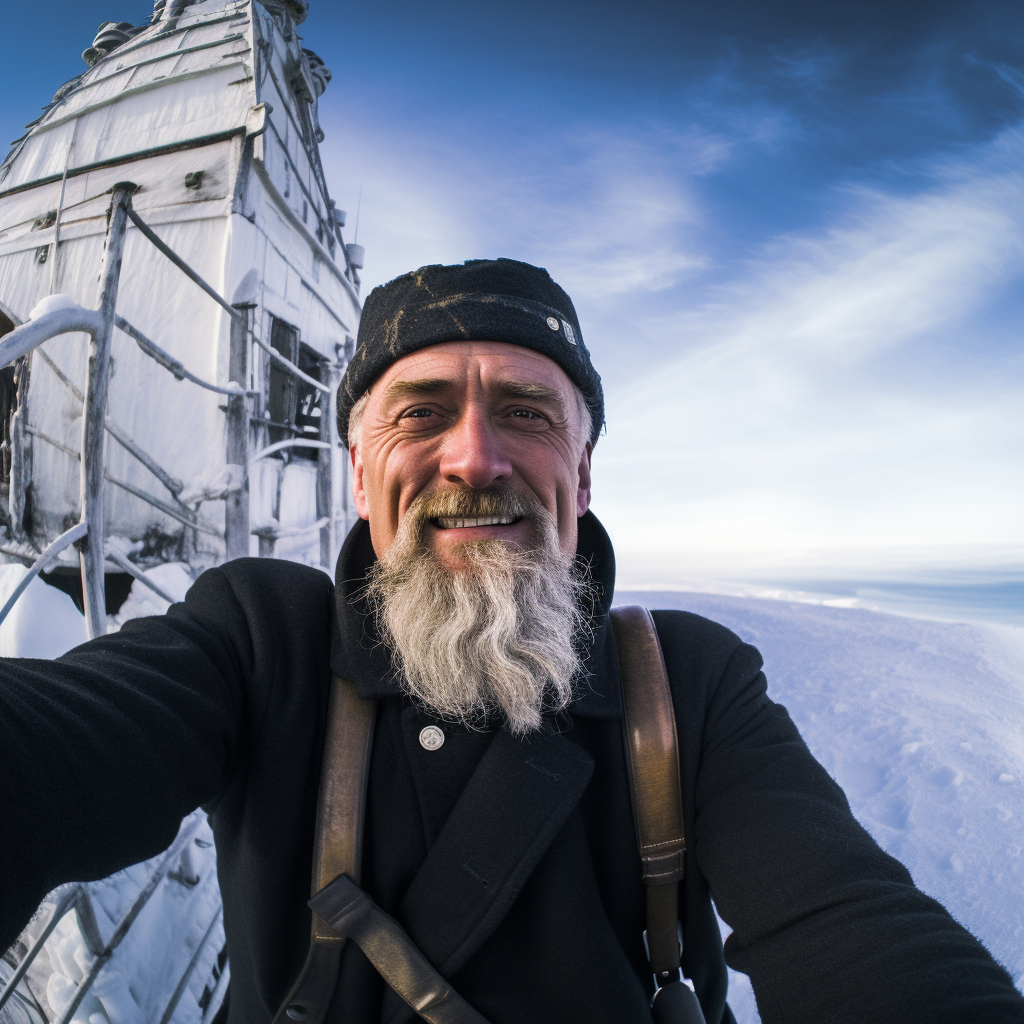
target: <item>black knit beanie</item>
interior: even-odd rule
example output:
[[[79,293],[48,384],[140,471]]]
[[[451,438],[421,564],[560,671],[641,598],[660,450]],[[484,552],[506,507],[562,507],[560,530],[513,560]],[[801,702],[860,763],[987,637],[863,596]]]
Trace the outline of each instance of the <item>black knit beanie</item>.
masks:
[[[583,394],[592,417],[591,442],[596,442],[604,421],[603,395],[600,378],[592,365],[571,300],[544,269],[509,259],[468,261],[456,266],[433,265],[420,268],[374,289],[365,301],[359,325],[357,345],[338,392],[338,426],[340,438],[346,439],[351,408],[387,368],[403,356],[438,343],[468,340],[507,342],[533,350],[555,361]]]

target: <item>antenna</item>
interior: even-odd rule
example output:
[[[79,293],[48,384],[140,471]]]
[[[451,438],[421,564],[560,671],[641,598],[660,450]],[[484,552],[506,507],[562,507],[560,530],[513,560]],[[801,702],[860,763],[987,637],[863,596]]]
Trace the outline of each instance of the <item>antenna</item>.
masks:
[[[362,187],[360,185],[357,203],[357,211],[353,242],[357,242],[358,238],[359,217],[361,206],[361,199]]]

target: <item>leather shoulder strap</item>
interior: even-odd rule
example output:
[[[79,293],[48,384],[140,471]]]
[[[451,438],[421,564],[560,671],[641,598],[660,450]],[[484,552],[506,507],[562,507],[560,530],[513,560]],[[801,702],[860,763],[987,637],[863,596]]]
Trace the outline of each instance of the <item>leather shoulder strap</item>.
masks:
[[[683,823],[680,763],[675,716],[667,672],[655,625],[648,609],[638,606],[625,606],[611,610],[611,617],[621,669],[625,739],[633,800],[635,824],[647,897],[647,935],[651,968],[659,985],[678,977],[680,958],[678,935],[678,882],[683,878],[685,843]]]
[[[312,886],[312,896],[342,873],[359,883],[370,753],[376,705],[359,698],[352,683],[335,676],[331,681],[315,829]],[[274,1018],[274,1024],[289,1024],[293,1021],[320,1024],[326,1015],[337,983],[342,948],[345,940],[314,912],[310,950],[302,972]]]

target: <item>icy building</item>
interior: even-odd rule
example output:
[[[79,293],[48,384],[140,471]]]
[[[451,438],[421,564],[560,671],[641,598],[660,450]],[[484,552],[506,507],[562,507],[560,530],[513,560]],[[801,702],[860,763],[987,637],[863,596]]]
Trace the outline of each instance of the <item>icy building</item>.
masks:
[[[240,554],[288,558],[331,569],[350,520],[345,450],[335,431],[334,394],[357,335],[362,248],[343,241],[344,216],[329,197],[319,155],[318,103],[332,74],[296,33],[308,7],[304,0],[157,0],[150,25],[106,22],[83,55],[87,69],[62,87],[0,166],[0,466],[0,555],[6,579],[29,568],[0,613],[2,618],[39,572],[82,607],[90,636],[112,626],[134,581],[171,598],[168,568],[185,579]],[[210,1022],[220,1006],[228,980],[213,851],[205,817],[187,818],[169,853],[102,882],[64,887],[48,897],[33,922],[0,964],[0,1022],[101,1024]]]
[[[342,243],[343,216],[328,195],[318,151],[317,103],[331,76],[321,60],[301,46],[295,27],[306,11],[302,0],[272,3],[170,0],[147,27],[105,24],[84,56],[92,66],[63,86],[0,167],[0,335],[28,318],[42,298],[58,293],[91,310],[96,304],[112,185],[130,181],[132,212],[239,313],[235,317],[199,288],[131,222],[127,225],[116,313],[172,360],[153,358],[153,350],[118,327],[111,340],[104,494],[105,535],[128,541],[128,556],[137,566],[181,560],[198,570],[238,554],[277,555],[331,567],[347,522],[344,463],[328,408],[356,332],[361,248]],[[89,338],[77,332],[55,337],[4,371],[0,396],[9,540],[0,546],[9,558],[32,559],[79,514],[79,464]],[[172,361],[221,390],[233,381],[245,389],[244,437],[232,436],[231,396],[179,379]],[[77,555],[68,551],[53,572],[78,574]],[[247,530],[229,512],[247,498]],[[265,458],[255,458],[274,443],[282,446]]]

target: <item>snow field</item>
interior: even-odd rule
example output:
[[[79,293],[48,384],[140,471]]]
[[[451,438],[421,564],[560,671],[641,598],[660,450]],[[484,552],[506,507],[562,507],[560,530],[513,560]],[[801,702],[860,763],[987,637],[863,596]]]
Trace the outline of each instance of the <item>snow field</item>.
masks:
[[[1024,857],[1024,631],[1011,627],[915,619],[858,609],[696,593],[622,591],[615,601],[686,609],[723,623],[762,651],[771,698],[786,706],[813,753],[845,790],[854,814],[886,851],[904,862],[920,889],[935,897],[994,954],[1024,991]],[[747,980],[736,975],[729,1000],[741,1024],[758,1020]]]

